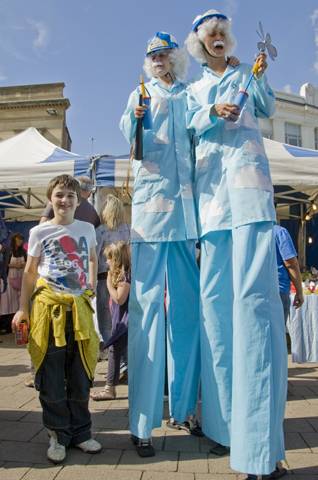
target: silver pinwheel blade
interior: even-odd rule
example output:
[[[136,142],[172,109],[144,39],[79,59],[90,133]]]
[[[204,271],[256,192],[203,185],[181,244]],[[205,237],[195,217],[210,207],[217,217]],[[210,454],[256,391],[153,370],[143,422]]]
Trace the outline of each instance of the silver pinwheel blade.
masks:
[[[263,41],[265,37],[263,27],[261,22],[259,20],[259,31],[257,31],[258,34]]]
[[[277,56],[277,50],[275,46],[271,44],[267,46],[267,50],[269,55],[271,59],[272,60],[274,61]]]
[[[257,47],[260,52],[262,53],[266,51],[267,51],[269,56],[273,61],[277,56],[277,50],[275,46],[272,43],[271,37],[269,33],[266,33],[266,36],[261,22],[259,22],[259,30],[256,31],[258,35],[262,41],[257,43]]]

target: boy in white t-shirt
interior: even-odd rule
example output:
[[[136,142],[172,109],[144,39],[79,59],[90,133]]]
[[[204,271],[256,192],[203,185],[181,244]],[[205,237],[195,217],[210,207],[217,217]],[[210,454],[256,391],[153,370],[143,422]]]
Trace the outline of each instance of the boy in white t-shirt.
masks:
[[[88,453],[97,453],[102,449],[101,445],[91,437],[91,417],[88,409],[89,393],[93,378],[99,347],[99,340],[94,328],[90,300],[96,285],[97,260],[95,250],[96,240],[94,227],[88,223],[74,219],[74,213],[80,199],[80,186],[76,179],[68,175],[61,175],[52,179],[48,185],[47,196],[54,210],[54,218],[31,229],[28,247],[28,256],[23,278],[19,311],[15,315],[12,322],[12,327],[15,331],[23,320],[30,325],[29,350],[36,371],[35,384],[40,393],[39,397],[43,410],[43,422],[48,431],[50,439],[47,455],[52,462],[59,463],[65,459],[67,447],[73,445]],[[29,315],[30,300],[32,300],[31,314]]]

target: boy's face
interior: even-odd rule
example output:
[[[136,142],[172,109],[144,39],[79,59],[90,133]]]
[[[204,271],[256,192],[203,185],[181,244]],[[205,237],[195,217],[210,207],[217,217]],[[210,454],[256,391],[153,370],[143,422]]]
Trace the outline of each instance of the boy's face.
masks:
[[[54,213],[54,217],[69,221],[73,221],[75,211],[79,203],[78,198],[76,192],[65,187],[61,185],[57,185],[52,191],[50,202],[52,205]]]

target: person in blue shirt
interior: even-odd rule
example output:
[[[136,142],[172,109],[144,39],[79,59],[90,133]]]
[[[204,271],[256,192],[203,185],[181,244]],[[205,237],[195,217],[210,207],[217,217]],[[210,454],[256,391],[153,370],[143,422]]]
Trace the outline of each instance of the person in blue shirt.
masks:
[[[151,80],[145,84],[151,99],[152,128],[144,131],[143,153],[143,161],[133,160],[134,186],[132,205],[131,249],[132,253],[131,287],[129,305],[128,357],[129,409],[130,428],[137,453],[141,456],[151,456],[155,454],[151,440],[152,429],[161,426],[162,419],[166,349],[167,343],[167,358],[170,416],[179,424],[194,416],[197,402],[200,370],[199,343],[199,273],[195,255],[195,242],[197,238],[197,228],[193,189],[194,168],[190,137],[185,125],[186,97],[184,78],[186,73],[187,53],[178,47],[176,39],[168,33],[158,32],[148,44],[144,68]],[[133,145],[136,132],[137,119],[144,117],[146,106],[138,106],[139,88],[130,95],[127,106],[120,123],[120,127],[128,142]],[[167,319],[164,306],[165,289],[167,290]]]
[[[191,55],[203,65],[202,77],[188,86],[187,126],[196,136],[195,196],[198,208],[198,226],[201,245],[200,284],[201,296],[201,345],[202,427],[204,434],[218,443],[211,451],[216,454],[225,454],[230,446],[230,461],[232,469],[247,473],[250,479],[260,475],[281,476],[287,472],[277,464],[284,458],[283,422],[287,388],[287,356],[283,310],[279,296],[273,224],[276,220],[268,159],[265,154],[258,118],[271,116],[274,112],[275,98],[264,74],[267,66],[265,53],[258,56],[259,76],[253,79],[245,106],[241,112],[234,101],[238,93],[246,84],[251,72],[251,66],[243,63],[233,67],[227,64],[226,59],[235,45],[228,18],[220,12],[210,10],[195,19],[186,44]]]
[[[289,315],[290,307],[290,283],[293,282],[296,292],[293,302],[293,306],[296,308],[300,308],[304,301],[302,286],[302,280],[296,251],[293,242],[287,229],[278,225],[274,225],[274,231],[276,246],[276,250],[278,271],[279,289],[281,300],[283,305],[285,322],[286,323]]]

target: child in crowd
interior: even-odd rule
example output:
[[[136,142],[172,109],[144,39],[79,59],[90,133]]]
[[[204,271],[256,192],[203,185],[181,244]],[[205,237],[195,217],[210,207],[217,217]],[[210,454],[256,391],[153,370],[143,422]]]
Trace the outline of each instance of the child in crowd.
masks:
[[[110,308],[112,319],[112,334],[106,345],[109,349],[108,360],[108,370],[105,388],[101,391],[92,393],[91,398],[96,401],[116,399],[116,386],[119,382],[121,356],[127,347],[128,317],[128,305],[130,286],[130,247],[125,241],[120,241],[107,247],[104,251],[109,268],[107,279],[107,287],[110,297]]]
[[[22,283],[20,306],[12,321],[13,330],[18,329],[21,322],[30,323],[29,350],[36,373],[35,384],[40,393],[39,397],[43,410],[43,422],[50,437],[47,455],[52,462],[59,463],[65,459],[67,446],[73,445],[88,453],[98,453],[101,449],[101,445],[91,437],[91,417],[88,409],[89,393],[97,360],[99,341],[94,329],[90,299],[96,286],[97,261],[95,248],[96,244],[95,230],[92,224],[74,219],[74,213],[80,198],[80,186],[76,179],[68,175],[59,175],[51,180],[47,189],[47,197],[53,208],[54,216],[51,220],[40,224],[31,229],[28,247],[28,255]],[[29,303],[32,298],[31,314],[29,316]]]
[[[96,230],[98,266],[96,300],[96,308],[97,312],[98,328],[101,335],[100,356],[100,360],[106,359],[106,354],[107,350],[105,346],[111,335],[112,326],[111,315],[109,308],[109,293],[106,284],[108,268],[104,251],[107,245],[121,241],[125,241],[129,242],[130,238],[130,227],[125,221],[125,212],[123,202],[117,197],[112,194],[107,194],[101,213],[101,224]]]

